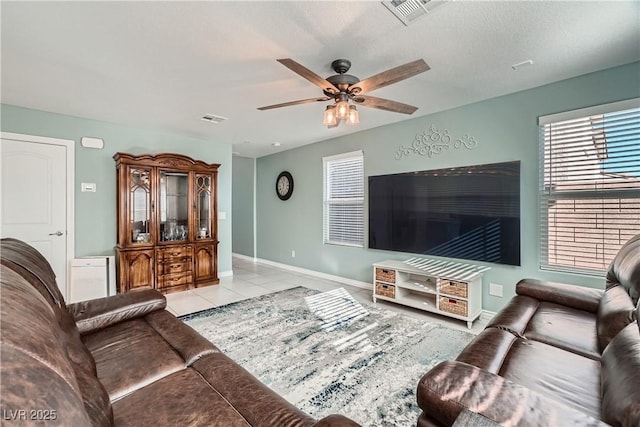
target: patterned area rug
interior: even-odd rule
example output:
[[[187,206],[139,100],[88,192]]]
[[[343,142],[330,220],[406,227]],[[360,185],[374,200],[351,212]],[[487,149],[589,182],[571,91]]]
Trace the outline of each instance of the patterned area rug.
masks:
[[[341,413],[366,426],[414,426],[420,413],[416,400],[415,392],[419,379],[432,367],[441,361],[455,358],[465,345],[473,338],[472,334],[393,312],[382,307],[364,307],[344,289],[322,292],[299,287],[184,316],[180,318],[219,347],[222,351],[294,405],[318,419],[332,413]]]

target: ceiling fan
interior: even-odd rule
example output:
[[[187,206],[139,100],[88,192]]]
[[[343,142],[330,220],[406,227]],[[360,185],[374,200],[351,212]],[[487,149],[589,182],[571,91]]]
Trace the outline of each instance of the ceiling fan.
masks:
[[[287,58],[276,60],[321,89],[325,96],[305,99],[266,106],[257,108],[260,110],[266,110],[314,102],[322,102],[334,100],[334,104],[326,107],[323,122],[330,128],[335,127],[343,120],[351,125],[359,122],[359,115],[356,108],[357,105],[406,114],[411,114],[416,111],[417,107],[386,99],[365,95],[367,93],[414,76],[430,69],[424,60],[420,59],[379,73],[362,80],[347,73],[351,66],[351,61],[344,59],[338,59],[332,62],[331,67],[338,74],[323,78],[292,59]]]

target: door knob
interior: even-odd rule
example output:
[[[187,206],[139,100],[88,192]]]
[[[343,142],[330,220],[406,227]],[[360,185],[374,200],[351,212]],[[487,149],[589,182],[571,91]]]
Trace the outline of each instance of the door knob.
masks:
[[[53,233],[49,233],[50,236],[56,235],[54,236],[62,236],[63,234],[63,232],[59,231],[57,231]]]

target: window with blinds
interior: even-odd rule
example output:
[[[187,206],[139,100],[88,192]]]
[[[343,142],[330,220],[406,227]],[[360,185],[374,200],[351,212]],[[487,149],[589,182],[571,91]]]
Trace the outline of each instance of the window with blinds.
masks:
[[[364,247],[364,160],[362,150],[323,158],[324,170],[324,223],[323,240],[325,244],[331,244]]]
[[[563,271],[598,274],[606,270],[616,253],[627,240],[640,232],[640,99],[635,99],[612,104],[540,118],[540,190],[541,227],[540,256],[541,268]]]

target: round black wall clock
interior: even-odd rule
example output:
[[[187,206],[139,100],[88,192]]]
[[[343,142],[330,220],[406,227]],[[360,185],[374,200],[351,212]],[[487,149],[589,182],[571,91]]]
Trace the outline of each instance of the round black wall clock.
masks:
[[[276,182],[276,193],[278,197],[282,200],[288,200],[291,196],[293,191],[294,185],[293,179],[291,174],[287,171],[282,171],[278,176]]]

